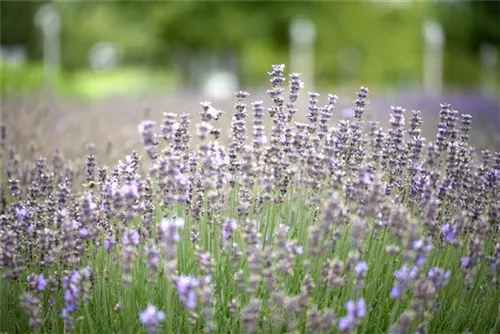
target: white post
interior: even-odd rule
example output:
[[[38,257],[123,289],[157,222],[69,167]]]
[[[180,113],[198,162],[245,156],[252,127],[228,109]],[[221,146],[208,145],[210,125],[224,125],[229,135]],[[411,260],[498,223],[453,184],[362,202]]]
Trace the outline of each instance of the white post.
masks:
[[[310,91],[314,91],[314,45],[316,32],[314,25],[311,21],[303,19],[295,19],[290,25],[290,38],[291,42],[290,51],[290,72],[297,72],[302,74],[301,78],[304,82],[306,89]]]
[[[439,22],[432,20],[428,20],[423,24],[424,46],[424,89],[427,95],[437,95],[441,94],[443,85],[442,81],[443,73],[443,53],[445,41],[445,36],[441,25]]]
[[[91,69],[97,72],[103,72],[108,71],[114,69],[118,65],[121,55],[121,51],[118,47],[111,43],[102,41],[95,44],[91,47],[89,54],[89,65]]]
[[[485,43],[481,45],[481,68],[482,72],[481,79],[481,84],[482,88],[486,91],[496,92],[497,88],[497,81],[496,83],[498,72],[498,51],[493,45]]]
[[[50,82],[52,79],[53,74],[59,71],[60,63],[60,17],[57,10],[53,4],[48,3],[41,6],[38,10],[35,16],[35,23],[41,31],[43,36],[43,49],[44,67],[46,80]]]

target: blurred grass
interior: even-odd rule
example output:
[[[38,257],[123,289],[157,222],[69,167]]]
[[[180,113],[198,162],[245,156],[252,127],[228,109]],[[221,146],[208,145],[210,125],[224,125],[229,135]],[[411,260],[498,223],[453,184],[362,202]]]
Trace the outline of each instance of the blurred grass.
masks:
[[[168,91],[174,88],[177,81],[176,75],[173,71],[145,69],[138,67],[124,67],[105,72],[96,72],[89,70],[81,70],[73,72],[61,72],[54,76],[51,85],[44,80],[44,69],[42,64],[32,63],[17,67],[1,63],[1,82],[0,99],[10,92],[21,93],[35,93],[49,88],[62,97],[90,100],[95,100],[111,96],[137,94],[148,92],[156,93]]]

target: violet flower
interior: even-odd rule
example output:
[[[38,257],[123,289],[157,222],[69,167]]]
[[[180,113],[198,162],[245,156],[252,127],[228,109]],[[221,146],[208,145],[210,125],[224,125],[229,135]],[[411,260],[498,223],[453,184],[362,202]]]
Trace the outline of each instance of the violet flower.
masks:
[[[237,229],[238,225],[235,219],[229,219],[224,223],[223,228],[223,238],[227,240],[231,238],[233,234]]]
[[[113,249],[116,243],[115,242],[113,238],[106,238],[104,241],[104,248],[106,252],[110,253]]]
[[[412,280],[416,277],[418,272],[417,267],[409,267],[405,264],[402,268],[398,270],[394,273],[396,280],[390,294],[392,299],[402,299],[405,294],[409,288]]]
[[[170,239],[177,243],[180,241],[180,230],[183,228],[184,224],[184,219],[179,217],[173,220],[166,218],[165,218],[160,222],[159,229],[159,234],[162,239]]]
[[[196,307],[197,300],[196,295],[196,288],[199,284],[199,281],[193,277],[181,276],[176,278],[175,279],[175,285],[177,289],[180,299],[183,303],[185,308],[192,309]]]
[[[47,283],[46,285],[46,281],[42,273],[36,277],[36,285],[35,283],[36,291],[38,292],[42,292],[45,290]]]
[[[457,232],[456,227],[451,225],[452,224],[446,224],[441,227],[441,231],[443,234],[445,241],[451,244],[456,237]]]
[[[139,314],[139,318],[141,323],[148,331],[148,333],[152,334],[157,333],[159,324],[164,321],[165,315],[163,311],[159,311],[154,305],[148,305],[148,307]]]
[[[428,273],[428,277],[434,284],[436,288],[436,289],[440,289],[448,284],[451,273],[449,270],[445,272],[443,269],[439,268],[431,268]]]
[[[129,229],[123,236],[123,245],[126,246],[131,245],[136,246],[138,245],[140,241],[140,237],[138,232],[137,231],[133,229]]]
[[[339,320],[339,330],[343,332],[348,332],[353,330],[358,323],[360,319],[366,317],[366,304],[363,298],[360,298],[356,301],[350,300],[346,303],[347,315]]]

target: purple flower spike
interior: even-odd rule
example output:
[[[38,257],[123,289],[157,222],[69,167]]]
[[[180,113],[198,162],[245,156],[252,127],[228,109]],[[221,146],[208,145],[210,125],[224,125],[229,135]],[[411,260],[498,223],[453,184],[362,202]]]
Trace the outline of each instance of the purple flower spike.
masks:
[[[360,261],[355,267],[355,271],[358,276],[364,276],[368,270],[368,266],[366,262],[364,261]]]
[[[350,330],[355,327],[355,319],[350,317],[343,317],[345,318],[341,318],[339,322],[339,330],[342,332],[346,332]]]
[[[358,299],[357,304],[356,317],[359,318],[364,318],[366,314],[366,304],[363,298],[359,298],[361,299]]]
[[[468,265],[470,261],[469,257],[463,257],[460,262],[460,267],[462,268],[466,268]]]
[[[359,298],[357,301],[349,300],[346,304],[347,313],[346,317],[340,319],[339,324],[339,330],[342,332],[349,332],[353,330],[356,326],[361,318],[364,318],[366,315],[366,304],[363,298]]]
[[[138,245],[140,241],[140,237],[138,232],[136,230],[130,229],[124,234],[123,238],[123,242],[124,246],[132,245],[136,246]]]
[[[183,302],[184,306],[188,309],[192,309],[196,307],[196,292],[195,288],[197,287],[199,283],[197,279],[192,277],[181,276],[175,279],[176,286],[179,296],[180,300]]]
[[[401,269],[397,270],[394,274],[396,278],[394,285],[391,291],[391,298],[395,299],[399,299],[403,297],[406,293],[409,288],[412,281],[417,275],[418,271],[416,267],[409,268],[406,264]]]
[[[114,246],[114,244],[115,244],[113,239],[110,239],[108,238],[104,240],[104,248],[108,253],[111,252]]]
[[[43,275],[41,274],[37,276],[36,281],[36,290],[39,292],[43,292],[45,290],[46,286],[46,280],[45,280]]]
[[[23,207],[19,208],[18,206],[15,210],[15,214],[17,219],[19,223],[22,223],[24,219],[28,214],[28,211]]]
[[[446,271],[446,273],[443,269],[439,268],[431,268],[428,273],[428,277],[434,284],[437,290],[447,285],[450,277],[451,275],[451,271]]]
[[[348,315],[354,315],[356,310],[356,305],[354,301],[353,300],[349,300],[346,304],[346,308],[348,313]]]
[[[451,243],[456,237],[457,232],[455,227],[454,227],[449,224],[446,224],[441,227],[441,231],[443,234],[446,242]]]
[[[139,317],[141,324],[146,328],[150,334],[157,333],[159,324],[164,321],[165,315],[163,311],[159,311],[155,306],[149,305],[144,311],[140,312]]]
[[[126,184],[121,187],[121,195],[126,198],[138,198],[139,196],[138,188],[137,184],[133,183],[129,183],[131,184]]]
[[[89,232],[87,228],[82,228],[81,230],[80,228],[80,233],[79,233],[81,238],[84,239],[90,236]]]
[[[233,234],[236,230],[238,225],[237,224],[236,220],[232,219],[228,219],[224,224],[223,229],[223,238],[227,240],[231,238]]]
[[[78,298],[72,294],[70,290],[66,290],[64,297],[65,303],[65,310],[69,312],[76,312],[78,308],[77,302],[76,298]]]
[[[398,286],[394,286],[391,290],[390,297],[391,295],[391,298],[395,299],[399,299],[401,296],[401,292],[399,287]]]
[[[177,243],[180,241],[180,230],[183,228],[184,224],[184,219],[180,217],[173,220],[172,220],[165,218],[160,222],[159,229],[159,233],[162,239],[172,240]]]

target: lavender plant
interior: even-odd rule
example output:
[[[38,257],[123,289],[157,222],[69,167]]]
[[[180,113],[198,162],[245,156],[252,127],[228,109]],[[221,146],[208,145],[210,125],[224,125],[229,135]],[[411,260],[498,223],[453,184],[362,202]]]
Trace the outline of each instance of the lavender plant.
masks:
[[[237,91],[228,145],[223,145],[218,121],[224,113],[207,102],[201,102],[201,121],[196,127],[197,144],[192,143],[189,114],[165,113],[163,122],[147,120],[138,125],[139,138],[145,148],[142,158],[135,150],[111,167],[102,166],[92,151],[77,168],[56,149],[53,157],[41,157],[34,149],[30,160],[10,149],[8,130],[2,126],[0,147],[2,163],[0,240],[0,333],[161,333],[193,332],[246,333],[376,333],[500,333],[500,238],[500,152],[477,152],[468,144],[471,116],[452,109],[449,104],[441,104],[436,139],[422,138],[420,111],[393,107],[387,132],[374,122],[365,125],[363,117],[368,112],[368,89],[362,86],[356,96],[353,118],[332,122],[338,97],[330,94],[322,105],[320,93],[310,92],[306,123],[295,122],[296,102],[303,84],[298,73],[291,73],[287,96],[285,65],[274,65],[269,73],[271,87],[267,92],[271,100],[266,109],[264,101],[251,102],[251,114],[247,110],[248,92]]]

